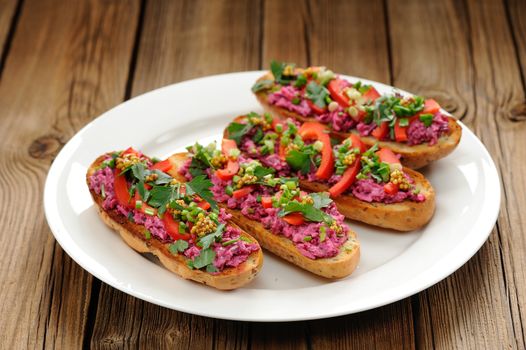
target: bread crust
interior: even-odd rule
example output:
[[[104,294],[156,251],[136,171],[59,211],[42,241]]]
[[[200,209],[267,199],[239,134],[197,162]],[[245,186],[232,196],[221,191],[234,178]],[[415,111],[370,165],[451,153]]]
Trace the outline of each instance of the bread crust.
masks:
[[[404,166],[403,171],[410,175],[413,179],[417,188],[427,199],[423,202],[415,202],[407,200],[397,203],[388,204],[380,203],[370,203],[362,201],[351,195],[347,194],[343,194],[333,199],[340,212],[348,218],[376,226],[392,229],[399,231],[411,231],[419,228],[427,224],[434,214],[435,206],[435,191],[427,179],[421,173]],[[300,180],[300,187],[310,192],[327,192],[330,187],[326,184],[318,182],[313,182],[305,180]],[[234,119],[234,122],[242,123],[246,119],[245,116],[239,116]],[[228,132],[226,128],[223,133],[223,138],[228,138]]]
[[[460,141],[462,133],[462,129],[454,117],[447,116],[450,133],[440,137],[435,145],[430,146],[426,143],[412,146],[402,143],[391,141],[379,141],[371,136],[364,137],[360,136],[361,139],[366,145],[371,146],[377,143],[383,148],[389,148],[394,152],[400,154],[400,159],[403,165],[412,169],[418,169],[423,167],[450,154],[457,146]],[[278,118],[283,119],[293,118],[301,122],[312,121],[316,121],[316,119],[311,117],[304,117],[287,109],[269,104],[267,99],[268,95],[265,91],[255,93],[257,99],[267,112]],[[342,140],[348,138],[351,133],[331,131],[331,136],[337,139]],[[273,79],[272,73],[267,73],[256,81],[267,79]],[[358,131],[354,130],[352,132],[359,135]]]
[[[234,268],[227,268],[217,274],[212,274],[196,269],[191,269],[187,266],[185,257],[181,254],[175,255],[169,251],[169,245],[160,241],[153,236],[148,240],[144,235],[144,226],[133,223],[114,209],[106,211],[102,206],[103,201],[102,197],[90,189],[90,192],[95,203],[98,212],[104,223],[119,234],[124,241],[132,248],[139,253],[150,253],[156,256],[164,267],[181,277],[185,279],[191,280],[222,290],[230,290],[238,288],[250,282],[261,269],[263,261],[263,255],[261,249],[250,254],[247,261]],[[89,178],[104,159],[104,156],[100,156],[89,168],[86,177],[86,181],[89,188]],[[241,229],[241,235],[256,243],[256,240]],[[229,222],[229,225],[239,228],[235,223]]]
[[[426,198],[424,202],[415,202],[407,200],[397,203],[388,204],[362,201],[351,195],[343,194],[334,199],[336,205],[340,212],[348,218],[376,226],[392,229],[403,232],[410,231],[420,228],[429,222],[433,215],[435,210],[435,191],[429,182],[423,175],[418,172],[405,167],[403,170],[405,172],[415,180],[415,185]],[[307,191],[316,192],[328,191],[329,186],[322,183],[300,180],[300,186]]]
[[[360,256],[360,245],[356,237],[356,233],[350,229],[348,242],[340,248],[340,252],[337,256],[330,258],[317,259],[313,260],[306,257],[299,252],[290,239],[282,236],[274,234],[266,229],[261,223],[250,219],[245,216],[238,210],[225,208],[228,213],[232,214],[232,221],[255,237],[262,247],[282,258],[306,270],[323,277],[331,279],[343,278],[351,274],[356,268],[359,262]],[[183,181],[184,177],[180,175],[178,171],[184,163],[188,157],[187,153],[178,153],[173,155],[169,158],[173,166],[170,175],[179,180]]]

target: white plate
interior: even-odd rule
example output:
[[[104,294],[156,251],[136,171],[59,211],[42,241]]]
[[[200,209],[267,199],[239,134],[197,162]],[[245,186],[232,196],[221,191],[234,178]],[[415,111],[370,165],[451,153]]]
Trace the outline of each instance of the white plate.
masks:
[[[197,141],[204,143],[219,139],[223,129],[233,117],[252,111],[263,111],[250,91],[251,84],[264,72],[245,72],[207,77],[165,87],[130,100],[105,113],[78,132],[64,147],[51,166],[45,185],[44,202],[47,220],[57,240],[63,248],[79,265],[104,282],[128,294],[159,305],[189,313],[225,319],[259,321],[283,321],[315,319],[353,313],[381,306],[410,296],[440,281],[464,264],[483,244],[494,226],[500,206],[500,184],[495,166],[486,149],[471,131],[464,126],[462,141],[454,153],[426,168],[424,172],[437,191],[436,212],[431,222],[423,230],[402,234],[353,222],[349,225],[357,232],[362,246],[362,257],[359,267],[351,277],[337,281],[326,281],[292,266],[267,253],[262,271],[251,284],[238,290],[223,292],[192,282],[182,280],[149,258],[134,252],[99,219],[85,183],[86,169],[96,157],[105,152],[134,146],[151,156],[165,157]],[[372,84],[382,93],[393,91],[391,87],[361,79]]]

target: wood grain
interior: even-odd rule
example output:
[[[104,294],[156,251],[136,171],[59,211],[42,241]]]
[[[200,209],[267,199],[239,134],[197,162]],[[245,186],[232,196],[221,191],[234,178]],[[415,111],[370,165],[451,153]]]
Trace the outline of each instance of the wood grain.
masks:
[[[228,1],[179,1],[150,1],[146,5],[131,96],[182,80],[204,75],[233,71],[257,69],[260,54],[259,47],[259,16],[260,4],[256,2]],[[95,320],[91,346],[97,348],[128,347],[151,348],[210,348],[213,343],[229,348],[246,344],[248,331],[246,327],[223,324],[219,321],[166,309],[131,297],[103,284],[101,288],[98,306],[99,311]]]
[[[141,39],[133,90],[134,96],[150,90],[176,82],[206,75],[258,68],[260,29],[260,1],[180,1],[176,2],[159,0],[148,2],[145,13],[144,34]]]
[[[209,348],[232,349],[261,348],[289,349],[360,348],[492,348],[526,348],[526,226],[521,210],[526,206],[526,184],[522,179],[526,149],[526,2],[520,0],[358,1],[299,0],[291,1],[264,0],[256,1],[228,0],[203,1],[121,0],[64,1],[54,0],[0,0],[0,221],[3,229],[0,242],[5,248],[0,263],[0,348]],[[481,138],[497,163],[502,181],[503,199],[497,225],[487,242],[471,261],[444,281],[411,298],[367,312],[325,320],[273,324],[225,321],[190,315],[162,308],[129,296],[96,280],[68,257],[53,238],[45,222],[41,198],[46,173],[55,155],[73,134],[100,113],[127,98],[164,85],[204,75],[268,67],[271,59],[293,61],[300,65],[321,64],[341,73],[366,77],[436,98],[445,108],[459,117]]]
[[[506,173],[510,163],[502,161],[502,149],[503,135],[499,135],[506,110],[515,103],[522,92],[517,66],[502,4],[488,1],[469,2],[467,7],[453,1],[420,2],[415,0],[401,2],[389,7],[389,12],[394,84],[414,92],[434,97],[448,109],[461,117],[483,140],[502,170],[500,174]],[[494,348],[521,347],[524,338],[518,331],[521,326],[511,317],[519,312],[517,298],[518,282],[523,288],[524,275],[516,280],[510,280],[506,265],[520,266],[517,262],[507,262],[510,256],[523,261],[518,252],[524,250],[523,237],[512,237],[516,248],[511,246],[512,232],[520,233],[520,229],[505,229],[507,205],[504,205],[499,218],[498,230],[494,230],[481,251],[460,270],[443,282],[420,294],[418,300],[418,309],[422,311],[417,317],[418,346],[427,347],[433,345],[440,348]],[[514,186],[510,179],[503,178],[505,188]],[[428,19],[424,14],[433,14],[433,26],[428,25]],[[406,21],[404,16],[411,16],[412,21]],[[419,49],[413,50],[416,41]],[[425,70],[426,79],[421,78]],[[502,244],[510,240],[509,245]]]
[[[4,52],[8,50],[6,42],[8,38],[10,32],[14,33],[16,29],[17,20],[16,15],[16,10],[19,0],[0,0],[0,57],[2,58],[6,57]],[[3,62],[0,60],[0,69]]]
[[[127,74],[127,67],[132,39],[125,27],[134,25],[133,8],[133,2],[110,1],[72,2],[31,0],[25,1],[14,38],[6,60],[0,86],[0,104],[2,108],[0,127],[1,203],[0,218],[3,228],[0,242],[5,248],[0,269],[1,290],[0,344],[7,348],[80,347],[86,324],[92,277],[67,257],[52,237],[44,219],[41,200],[45,176],[51,161],[64,142],[91,119],[121,100]]]
[[[384,5],[381,0],[361,1],[309,1],[309,8],[310,22],[307,26],[309,32],[311,65],[323,65],[329,67],[334,71],[366,78],[386,83],[390,82],[389,53]]]
[[[321,1],[309,1],[310,22],[308,26],[310,42],[308,47],[313,65],[324,65],[337,72],[364,77],[389,84],[391,76],[389,58],[389,50],[384,3],[380,1],[337,1],[333,2]],[[411,302],[409,298],[391,305],[356,315],[312,322],[308,331],[313,348],[328,348],[336,345],[340,348],[349,348],[388,347],[392,349],[414,348],[413,320]],[[341,23],[350,25],[335,25]]]

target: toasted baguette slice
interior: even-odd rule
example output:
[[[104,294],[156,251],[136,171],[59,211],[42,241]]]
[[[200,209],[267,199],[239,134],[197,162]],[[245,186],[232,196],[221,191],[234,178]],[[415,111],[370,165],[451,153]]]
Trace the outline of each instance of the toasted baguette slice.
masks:
[[[419,228],[427,224],[434,214],[435,208],[435,191],[429,182],[421,173],[407,168],[402,169],[415,180],[416,187],[425,195],[426,200],[422,202],[415,202],[407,200],[397,203],[388,204],[380,203],[369,203],[358,199],[351,195],[343,194],[333,199],[340,212],[348,218],[376,226],[392,229],[399,231],[411,231]],[[323,183],[300,180],[300,186],[307,191],[316,192],[328,191],[329,187]]]
[[[425,166],[434,161],[438,160],[447,156],[455,149],[459,142],[462,134],[462,130],[455,118],[448,116],[449,134],[442,136],[435,145],[430,146],[426,143],[418,145],[411,146],[405,143],[401,143],[392,141],[379,141],[371,136],[364,137],[360,136],[361,140],[368,146],[372,146],[376,143],[382,148],[389,148],[394,152],[401,155],[401,161],[404,166],[414,169],[418,169]],[[257,99],[267,112],[271,113],[274,116],[283,119],[292,118],[301,122],[312,121],[318,121],[314,118],[310,117],[305,117],[281,107],[274,106],[268,103],[268,94],[265,90],[255,94]],[[350,133],[331,131],[331,136],[340,140],[348,138]],[[268,73],[257,80],[272,80],[274,79],[271,73]],[[354,133],[359,134],[355,129]]]
[[[338,255],[331,258],[316,259],[314,260],[306,257],[299,252],[294,245],[291,240],[283,236],[274,234],[266,229],[261,223],[250,219],[245,216],[238,210],[233,210],[225,207],[228,213],[232,214],[232,221],[255,237],[261,246],[276,255],[304,269],[322,277],[333,279],[346,277],[352,273],[357,267],[360,257],[360,245],[354,232],[350,229],[348,241],[341,247]],[[188,158],[188,153],[178,153],[173,155],[169,158],[173,166],[169,172],[171,176],[181,181],[185,180],[183,176],[179,174],[179,170]]]
[[[181,254],[175,255],[169,251],[169,244],[164,243],[152,236],[150,239],[146,239],[144,233],[144,226],[135,224],[130,221],[116,210],[105,211],[102,206],[103,198],[92,190],[89,190],[95,203],[100,216],[107,226],[119,233],[122,238],[131,248],[140,253],[152,253],[159,259],[162,265],[182,278],[191,280],[222,290],[230,290],[238,288],[246,284],[252,280],[261,269],[263,261],[263,255],[261,249],[252,253],[245,262],[234,268],[227,268],[219,273],[215,274],[208,273],[197,269],[191,269],[187,266],[185,257]],[[89,178],[96,170],[105,157],[101,156],[88,168],[86,179],[89,188]],[[255,239],[242,230],[241,235],[246,238],[256,243]],[[240,228],[234,224],[229,221],[229,225]]]
[[[340,212],[348,218],[376,226],[402,231],[411,231],[419,228],[427,224],[434,214],[435,206],[435,191],[429,182],[422,174],[407,167],[402,168],[414,180],[417,188],[427,199],[423,202],[415,202],[407,200],[397,203],[388,204],[378,203],[369,203],[358,199],[352,195],[344,194],[333,199]],[[327,192],[330,187],[326,184],[318,182],[313,182],[305,180],[300,180],[300,187],[304,190],[311,192]],[[245,116],[239,116],[234,119],[234,122],[241,123],[245,122]],[[230,138],[226,127],[223,133],[223,138]]]

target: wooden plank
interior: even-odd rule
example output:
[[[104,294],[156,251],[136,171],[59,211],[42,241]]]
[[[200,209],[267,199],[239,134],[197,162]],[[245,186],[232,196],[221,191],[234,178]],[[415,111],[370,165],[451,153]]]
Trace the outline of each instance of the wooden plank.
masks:
[[[42,208],[42,195],[44,179],[51,161],[64,142],[87,122],[122,99],[127,73],[127,65],[133,37],[126,28],[134,26],[134,3],[119,1],[64,2],[56,0],[27,0],[24,4],[15,35],[5,64],[0,87],[0,104],[2,108],[0,147],[0,170],[2,181],[0,220],[5,234],[0,235],[0,242],[5,248],[0,269],[1,290],[0,343],[7,348],[35,348],[50,347],[81,348],[85,327],[92,277],[69,259],[55,242],[45,222]]]
[[[526,203],[525,195],[526,191],[524,181],[514,180],[513,171],[522,171],[520,162],[513,161],[516,159],[525,159],[526,111],[526,98],[520,96],[515,96],[515,101],[511,101],[507,107],[512,109],[502,111],[505,118],[503,126],[498,129],[502,147],[505,153],[501,165],[503,181],[506,185],[504,193],[506,200],[506,206],[501,208],[501,214],[504,219],[499,220],[499,229],[505,233],[506,239],[502,239],[502,243],[506,246],[503,256],[507,286],[510,291],[511,304],[519,307],[512,307],[513,324],[518,344],[526,345],[526,259],[523,253],[526,246],[525,234],[526,228],[521,209]],[[526,3],[522,1],[510,0],[507,5],[511,28],[515,46],[515,52],[520,62],[523,89],[526,89]],[[512,280],[512,285],[507,281]]]
[[[418,308],[421,312],[415,316],[418,345],[425,348],[433,345],[440,348],[520,348],[525,345],[520,322],[524,308],[518,300],[524,300],[525,279],[524,270],[524,225],[519,218],[519,206],[525,202],[524,185],[513,181],[511,174],[521,173],[520,163],[508,158],[513,154],[513,159],[524,159],[524,147],[518,147],[517,140],[524,139],[524,125],[514,125],[507,117],[511,107],[524,97],[517,62],[502,3],[487,1],[468,1],[467,7],[456,1],[425,2],[409,0],[389,6],[390,33],[393,56],[394,83],[401,88],[434,97],[449,110],[461,117],[484,142],[500,168],[505,192],[497,230],[493,231],[489,240],[474,258],[449,278],[419,295]],[[429,14],[433,14],[433,25],[429,25]],[[413,43],[418,43],[417,51]]]
[[[158,0],[147,4],[144,34],[141,40],[133,91],[134,96],[153,89],[176,82],[206,75],[258,68],[260,28],[259,22],[261,6],[258,0],[248,2],[240,1],[180,1],[176,2]]]
[[[308,332],[313,349],[407,349],[414,349],[414,338],[411,302],[407,299],[402,301],[380,308],[348,316],[310,322]]]
[[[290,322],[286,323],[253,323],[251,329],[251,349],[274,349],[278,350],[299,349],[308,349],[307,336],[307,322]]]
[[[164,85],[199,76],[224,72],[257,69],[260,53],[258,41],[260,36],[259,13],[261,7],[258,2],[226,1],[148,1],[145,11],[142,31],[131,94],[134,96]],[[248,329],[245,324],[215,320],[187,314],[156,306],[131,297],[103,284],[101,287],[98,310],[105,310],[97,314],[90,346],[97,348],[127,347],[152,348],[210,348],[214,344],[221,348],[245,348],[248,343]]]
[[[362,77],[390,84],[389,47],[387,37],[384,3],[380,1],[337,1],[333,2],[321,1],[310,1],[309,6],[310,23],[308,23],[310,43],[309,47],[312,65],[324,65],[338,72]],[[309,341],[313,348],[355,348],[386,347],[394,349],[414,348],[414,339],[411,300],[409,298],[388,306],[355,315],[333,319],[311,322],[308,329]]]
[[[296,63],[299,67],[306,67],[309,63],[308,50],[307,46],[309,42],[307,23],[310,21],[307,2],[300,0],[296,1],[264,0],[263,22],[262,51],[261,69],[268,70],[272,60]]]
[[[381,0],[361,1],[325,1],[309,1],[309,14],[310,22],[307,27],[309,32],[311,65],[325,65],[337,72],[358,76],[386,83],[390,82],[389,54],[385,21],[384,4]]]
[[[0,0],[0,57],[4,58],[5,57],[4,53],[6,49],[6,41],[8,38],[10,31],[14,31],[16,23],[16,8],[19,1],[17,0]],[[1,67],[2,61],[0,61],[0,69]]]

